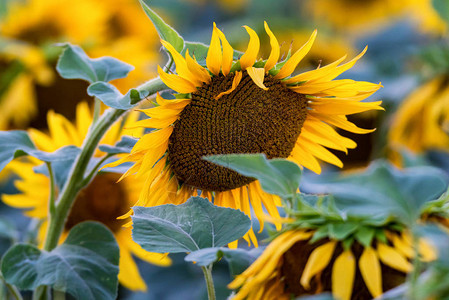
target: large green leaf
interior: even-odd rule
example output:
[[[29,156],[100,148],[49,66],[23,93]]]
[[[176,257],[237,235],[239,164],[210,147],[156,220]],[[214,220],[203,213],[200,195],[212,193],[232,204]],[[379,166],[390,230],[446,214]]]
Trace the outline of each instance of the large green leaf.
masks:
[[[0,131],[0,171],[12,160],[18,157],[26,155],[30,155],[46,162],[52,162],[63,161],[72,159],[79,153],[80,149],[74,146],[69,146],[59,149],[52,153],[41,151],[36,148],[29,137],[27,132],[23,131]]]
[[[327,180],[322,180],[318,183],[321,188],[313,190],[316,192],[323,193],[329,193],[334,195],[336,205],[341,210],[350,215],[367,216],[371,218],[383,218],[394,217],[403,223],[410,225],[415,222],[420,215],[423,208],[429,202],[436,199],[445,192],[448,186],[449,180],[445,174],[439,169],[430,167],[414,167],[401,170],[384,161],[376,161],[365,171]]]
[[[115,299],[117,294],[119,251],[118,246],[112,233],[102,224],[93,222],[84,222],[72,228],[65,242],[50,252],[43,251],[31,245],[25,244],[19,244],[11,248],[2,259],[1,269],[6,281],[24,290],[33,290],[42,285],[48,285],[57,290],[66,292],[77,299],[88,300]]]
[[[134,67],[115,58],[111,57],[104,57],[92,59],[78,46],[67,43],[63,44],[64,50],[59,59],[56,68],[62,77],[68,79],[82,79],[92,83],[100,81],[107,82],[112,80],[126,77],[130,71],[134,70]]]
[[[139,93],[136,89],[132,89],[124,95],[114,86],[112,84],[104,82],[97,82],[92,84],[88,87],[87,92],[90,96],[96,97],[102,101],[105,105],[118,109],[127,110],[135,106],[137,102],[141,99],[145,97]]]
[[[299,166],[294,163],[284,159],[274,159],[268,160],[264,154],[230,154],[228,155],[217,155],[205,157],[205,159],[211,162],[234,170],[245,176],[256,178],[260,181],[262,187],[267,193],[274,194],[284,197],[291,197],[296,194],[301,178],[302,172]]]
[[[134,207],[133,224],[133,239],[147,251],[161,253],[192,252],[203,248],[216,247],[221,247],[240,238],[250,229],[251,223],[250,219],[242,212],[234,209],[215,206],[206,199],[199,197],[192,197],[185,203],[177,206],[171,204],[153,207]]]
[[[235,276],[242,273],[246,269],[257,259],[257,255],[252,251],[241,249],[233,249],[222,247],[215,247],[213,248],[206,248],[202,249],[192,252],[185,257],[186,261],[194,262],[200,266],[207,266],[216,262],[223,258],[228,262],[229,267],[231,275]]]
[[[151,9],[148,3],[151,1],[145,0],[139,0],[145,12],[152,22],[156,29],[161,39],[166,41],[170,43],[178,52],[182,51],[184,47],[184,39],[180,36],[178,32],[169,25],[157,14]]]

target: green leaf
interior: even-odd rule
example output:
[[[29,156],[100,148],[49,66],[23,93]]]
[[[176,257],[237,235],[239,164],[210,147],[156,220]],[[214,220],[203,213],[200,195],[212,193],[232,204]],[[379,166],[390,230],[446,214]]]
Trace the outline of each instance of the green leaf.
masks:
[[[419,217],[426,203],[436,199],[448,189],[449,178],[441,170],[431,167],[414,167],[401,170],[384,161],[376,161],[366,170],[362,172],[344,176],[329,180],[324,180],[320,182],[323,188],[319,192],[328,193],[334,195],[336,205],[342,211],[351,216],[365,216],[369,218],[382,218],[386,219],[393,217],[404,224],[409,225],[413,224]]]
[[[177,206],[171,204],[153,207],[134,207],[133,224],[133,239],[144,249],[151,252],[163,253],[192,252],[203,248],[216,247],[221,247],[242,237],[251,227],[251,221],[245,214],[238,210],[215,206],[206,199],[199,197],[192,197],[185,203]]]
[[[355,239],[360,243],[366,248],[371,246],[373,238],[374,238],[376,231],[375,229],[371,227],[363,226],[364,227],[360,227],[355,234]]]
[[[10,162],[15,158],[26,155],[30,155],[46,162],[53,162],[71,159],[79,153],[80,149],[74,146],[69,146],[59,149],[52,153],[37,150],[33,143],[29,137],[27,132],[23,131],[0,131],[0,171]]]
[[[215,247],[213,248],[206,248],[202,249],[192,252],[185,257],[185,261],[194,262],[200,266],[207,266],[216,262],[223,258],[228,262],[231,274],[234,276],[240,274],[245,270],[256,260],[257,256],[251,251],[240,249],[232,249],[221,247],[219,248]]]
[[[56,68],[59,73],[63,78],[70,79],[82,79],[92,83],[100,81],[107,82],[112,80],[126,77],[130,71],[131,71],[135,68],[130,65],[112,57],[104,57],[92,59],[87,56],[83,49],[78,46],[67,43],[62,45],[64,50],[59,59]]]
[[[102,101],[105,104],[110,107],[118,109],[127,110],[135,106],[138,101],[142,98],[138,91],[133,88],[124,95],[114,86],[112,84],[104,82],[97,82],[92,84],[88,87],[87,92],[90,96],[96,97]]]
[[[255,178],[259,180],[264,191],[268,193],[278,195],[285,198],[295,195],[300,183],[302,172],[299,166],[294,163],[284,159],[274,159],[268,160],[264,154],[230,154],[228,155],[217,155],[205,157],[204,159],[216,164],[226,167],[238,172],[242,175]]]
[[[23,290],[33,290],[42,285],[48,285],[56,290],[66,292],[78,299],[88,300],[115,299],[117,295],[119,251],[118,246],[113,235],[104,225],[94,222],[84,222],[72,228],[65,242],[50,252],[43,251],[31,245],[19,244],[10,249],[2,259],[1,270],[7,283],[12,284]]]
[[[433,5],[440,16],[449,24],[449,1],[445,0],[432,0]]]
[[[336,299],[332,296],[332,294],[326,292],[326,293],[316,295],[312,295],[302,296],[295,299],[296,300],[332,300]]]
[[[165,23],[163,19],[151,9],[148,3],[150,1],[143,0],[139,0],[145,12],[152,22],[156,29],[161,39],[166,41],[170,43],[178,52],[182,51],[184,47],[184,41],[183,39],[176,30],[166,23]]]
[[[341,240],[342,240],[348,237],[348,236],[356,231],[359,225],[356,223],[347,222],[343,223],[333,223],[329,224],[329,236],[334,239]]]
[[[106,145],[101,145],[99,146],[99,150],[110,154],[115,154],[130,153],[131,150],[134,146],[138,140],[128,136],[123,136],[120,141],[115,144],[114,146]]]

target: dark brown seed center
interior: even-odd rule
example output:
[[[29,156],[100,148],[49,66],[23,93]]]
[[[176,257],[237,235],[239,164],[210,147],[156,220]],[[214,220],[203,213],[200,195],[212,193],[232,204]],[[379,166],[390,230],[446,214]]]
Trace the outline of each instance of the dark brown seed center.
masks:
[[[120,176],[113,173],[101,173],[85,188],[80,192],[76,199],[65,225],[65,229],[69,230],[74,226],[84,221],[97,221],[102,223],[114,232],[118,231],[123,224],[124,220],[117,220],[118,217],[126,213],[129,209],[129,202],[122,182],[116,183]]]
[[[245,71],[241,81],[233,92],[216,100],[215,96],[230,89],[235,75],[213,77],[209,84],[205,84],[192,94],[192,101],[182,112],[179,119],[174,125],[174,129],[169,141],[168,156],[173,172],[181,183],[201,189],[213,191],[224,191],[240,187],[254,181],[254,179],[243,176],[229,169],[215,165],[202,159],[203,156],[218,154],[251,153],[264,153],[269,158],[287,158],[290,154],[300,133],[307,114],[307,101],[305,96],[294,92],[286,87],[279,81],[268,75],[263,82],[269,89],[265,91],[257,86]]]

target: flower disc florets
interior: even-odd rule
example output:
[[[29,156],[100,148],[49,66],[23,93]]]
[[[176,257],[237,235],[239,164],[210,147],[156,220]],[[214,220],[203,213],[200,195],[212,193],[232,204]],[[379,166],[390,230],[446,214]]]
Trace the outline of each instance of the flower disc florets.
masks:
[[[264,153],[270,158],[280,157],[287,158],[290,154],[300,133],[307,114],[307,102],[305,96],[291,91],[270,75],[265,78],[264,83],[268,90],[264,90],[257,86],[246,72],[243,72],[242,79],[237,89],[216,99],[217,95],[230,89],[235,74],[213,77],[209,84],[205,84],[192,94],[192,101],[181,113],[179,118],[174,125],[174,129],[169,141],[168,156],[173,171],[179,180],[185,184],[206,190],[223,191],[232,189],[251,183],[254,179],[240,175],[232,170],[218,166],[202,159],[203,156],[218,154],[245,153]]]

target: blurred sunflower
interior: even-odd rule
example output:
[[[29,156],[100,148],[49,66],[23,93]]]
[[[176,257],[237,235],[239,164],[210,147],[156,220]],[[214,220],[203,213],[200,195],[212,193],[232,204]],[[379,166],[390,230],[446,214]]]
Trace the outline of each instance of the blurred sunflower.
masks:
[[[10,41],[33,49],[33,57],[16,57],[16,64],[26,65],[26,62],[39,56],[41,67],[52,73],[59,50],[52,45],[57,42],[68,42],[81,45],[89,55],[96,57],[108,55],[116,57],[136,67],[127,78],[115,80],[113,83],[124,93],[130,88],[138,85],[153,75],[158,58],[156,32],[151,26],[142,26],[145,22],[149,22],[137,1],[125,0],[104,1],[84,0],[77,1],[73,0],[63,1],[51,0],[10,1],[5,17],[0,20],[0,35]],[[18,70],[1,48],[3,39],[0,43],[0,64],[4,65],[0,72],[1,84],[9,93],[0,88],[1,103],[9,104],[8,109],[21,112],[17,114],[3,114],[4,121],[0,120],[0,128],[6,129],[10,126],[24,128],[32,120],[33,127],[46,128],[45,120],[48,110],[53,109],[72,120],[75,116],[74,112],[79,101],[90,100],[86,93],[87,84],[77,80],[65,80],[55,74],[42,81],[31,67],[29,72]],[[61,94],[68,89],[72,92],[64,94],[65,102],[60,102]],[[22,116],[18,125],[15,119]],[[19,109],[26,105],[27,109]],[[15,101],[16,97],[22,101]],[[29,77],[30,71],[33,77]]]
[[[144,177],[146,182],[136,205],[153,206],[168,203],[181,204],[201,189],[201,195],[213,201],[217,205],[240,209],[250,217],[250,201],[263,230],[262,203],[272,216],[279,217],[276,205],[280,205],[279,199],[262,191],[259,182],[223,167],[217,166],[202,159],[206,155],[240,153],[265,153],[269,158],[278,157],[288,158],[317,173],[322,172],[317,158],[341,167],[343,163],[324,147],[345,151],[356,146],[354,142],[339,135],[332,126],[358,133],[368,133],[374,131],[360,128],[346,120],[346,115],[374,109],[381,110],[381,101],[368,103],[362,101],[380,88],[379,84],[349,80],[333,80],[339,75],[353,66],[366,50],[348,63],[340,65],[344,57],[329,65],[290,78],[289,76],[310,49],[316,37],[315,31],[307,43],[287,60],[278,64],[280,49],[276,38],[265,22],[265,28],[270,38],[272,51],[267,61],[256,61],[259,49],[259,38],[251,28],[244,26],[250,36],[248,48],[238,61],[233,61],[233,50],[222,32],[214,25],[210,47],[205,62],[207,68],[202,67],[187,51],[184,59],[166,40],[161,42],[173,57],[178,75],[166,73],[158,66],[159,74],[163,82],[178,93],[175,100],[168,100],[157,95],[157,107],[143,110],[150,118],[139,122],[134,126],[157,129],[143,136],[131,151],[130,155],[111,164],[113,166],[126,162],[136,163],[123,176],[135,173],[139,177]],[[245,238],[257,245],[253,230]]]
[[[101,222],[113,232],[120,248],[119,275],[119,283],[132,290],[146,290],[146,285],[140,275],[136,264],[132,257],[134,255],[150,263],[162,266],[170,265],[171,260],[162,254],[147,252],[132,240],[130,228],[122,227],[124,220],[117,220],[117,217],[126,213],[135,202],[142,187],[142,182],[138,180],[125,180],[117,184],[120,175],[112,172],[100,172],[79,194],[76,199],[66,222],[64,231],[61,241],[63,241],[71,228],[81,222],[89,220]],[[10,168],[21,178],[14,183],[20,193],[12,195],[2,194],[3,202],[13,207],[25,209],[28,216],[40,219],[44,222],[39,231],[39,243],[43,244],[47,227],[46,219],[48,215],[49,179],[45,174],[34,173],[34,168],[42,162],[32,158],[27,161],[15,161],[10,164]],[[28,130],[30,135],[37,148],[44,151],[54,151],[64,146],[71,145],[81,146],[92,121],[92,115],[86,103],[82,102],[77,107],[77,117],[74,125],[62,116],[51,111],[48,114],[49,134],[33,129]],[[114,145],[125,132],[119,122],[112,126],[99,144]],[[125,126],[137,119],[137,114],[130,114],[124,123]],[[103,154],[98,150],[94,156],[99,157]],[[139,130],[127,133],[139,134]]]
[[[446,30],[446,25],[435,10],[431,0],[371,0],[367,1],[347,0],[315,0],[306,2],[305,9],[313,14],[317,20],[324,20],[335,26],[338,29],[348,30],[349,29],[360,32],[361,29],[370,30],[377,30],[381,26],[395,21],[401,18],[406,17],[410,18],[419,23],[419,30],[441,34]]]
[[[392,150],[400,152],[401,148],[405,147],[416,153],[420,153],[430,149],[441,150],[449,152],[449,85],[448,87],[449,77],[443,76],[431,80],[424,84],[413,92],[402,102],[395,115],[391,123],[391,128],[389,134],[389,143]]]
[[[232,299],[283,299],[288,300],[295,296],[310,294],[317,294],[327,291],[331,291],[334,297],[341,300],[358,299],[371,299],[380,296],[383,292],[399,285],[404,282],[406,274],[411,271],[412,265],[409,261],[414,255],[410,236],[406,233],[395,232],[385,229],[377,232],[383,236],[382,240],[374,238],[366,246],[356,240],[348,244],[346,240],[338,240],[327,237],[315,239],[314,234],[323,236],[318,230],[292,229],[284,232],[275,238],[266,248],[263,253],[249,268],[239,275],[227,286],[231,289],[240,289]],[[430,261],[436,258],[435,251],[422,239],[419,250],[422,261]]]

